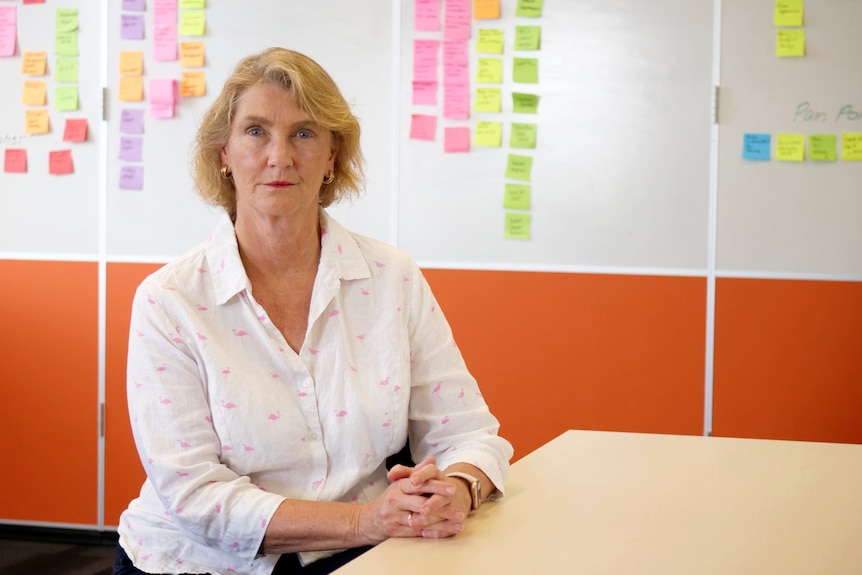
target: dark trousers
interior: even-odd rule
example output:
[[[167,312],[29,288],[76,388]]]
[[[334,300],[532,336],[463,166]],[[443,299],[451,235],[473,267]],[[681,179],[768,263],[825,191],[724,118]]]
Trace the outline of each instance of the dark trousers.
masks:
[[[296,554],[290,554],[282,555],[271,574],[273,575],[292,575],[296,574],[307,575],[327,575],[371,548],[367,546],[346,550],[329,557],[316,561],[306,567],[302,566]],[[118,543],[112,575],[160,575],[158,574],[148,574],[136,568],[120,545]]]

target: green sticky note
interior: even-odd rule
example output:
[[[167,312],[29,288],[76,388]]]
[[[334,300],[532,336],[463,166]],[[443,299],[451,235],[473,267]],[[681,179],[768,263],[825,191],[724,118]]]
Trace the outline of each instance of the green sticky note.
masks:
[[[77,86],[56,86],[54,94],[54,108],[58,111],[73,111],[78,109],[78,90]]]
[[[538,58],[516,58],[513,59],[513,81],[517,83],[538,83]]]
[[[809,136],[808,146],[810,159],[814,161],[829,161],[833,162],[837,160],[837,139],[835,134],[813,134]]]
[[[776,148],[775,159],[779,161],[798,162],[804,161],[805,139],[804,134],[778,133],[776,139]]]
[[[55,54],[63,56],[78,56],[78,33],[74,31],[72,32],[57,32],[55,35]]]
[[[522,93],[512,93],[513,103],[513,112],[518,113],[525,113],[536,114],[537,112],[539,96],[538,95]]]
[[[206,0],[179,0],[179,9],[204,9],[206,6]]]
[[[798,27],[803,25],[803,0],[776,0],[774,12],[774,26]]]
[[[55,32],[70,32],[78,30],[78,9],[64,8],[59,8],[56,10],[55,23]]]
[[[515,15],[519,17],[525,17],[534,18],[541,17],[543,6],[543,0],[518,0]]]
[[[502,143],[502,122],[478,121],[476,127],[474,138],[474,145],[485,147],[501,147]]]
[[[55,76],[58,83],[78,83],[79,63],[79,58],[56,58],[56,72]]]
[[[862,133],[842,133],[842,161],[862,161]]]
[[[511,131],[510,148],[519,148],[534,149],[536,146],[536,124],[526,123],[513,123]]]
[[[517,180],[526,181],[530,181],[532,168],[533,158],[529,156],[514,154],[509,154],[507,164],[506,177]]]
[[[479,29],[476,51],[480,53],[502,54],[504,50],[504,39],[503,30],[495,29]]]
[[[529,213],[515,212],[505,212],[504,237],[508,239],[519,239],[526,240],[530,239],[531,217]]]
[[[500,113],[502,108],[501,99],[502,101],[501,90],[498,88],[483,88],[481,87],[476,89],[474,107],[475,112],[481,112]]]
[[[805,29],[781,29],[776,31],[776,56],[781,57],[803,57],[805,54]]]
[[[202,10],[191,10],[180,12],[180,35],[187,36],[204,36],[206,27],[206,12]]]
[[[531,186],[527,184],[505,183],[505,192],[503,205],[504,209],[526,210],[530,210],[531,190]]]
[[[541,31],[541,27],[537,26],[516,26],[515,42],[514,49],[528,51],[540,49]]]
[[[502,83],[502,75],[503,63],[502,59],[496,58],[478,58],[477,72],[476,79],[477,83],[499,84]]]

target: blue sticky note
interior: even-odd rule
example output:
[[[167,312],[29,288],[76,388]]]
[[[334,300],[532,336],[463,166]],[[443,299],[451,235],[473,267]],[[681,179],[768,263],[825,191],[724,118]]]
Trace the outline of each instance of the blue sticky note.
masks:
[[[764,161],[770,160],[771,138],[771,134],[760,134],[744,133],[743,152],[743,159],[747,160]]]

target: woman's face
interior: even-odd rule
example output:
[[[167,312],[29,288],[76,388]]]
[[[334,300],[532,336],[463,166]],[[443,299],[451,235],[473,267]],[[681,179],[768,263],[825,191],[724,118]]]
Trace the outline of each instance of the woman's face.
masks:
[[[221,161],[231,170],[237,196],[237,215],[270,217],[303,216],[316,218],[319,193],[323,180],[334,168],[335,153],[330,132],[312,121],[297,105],[291,93],[277,85],[265,83],[248,88],[237,101],[227,143],[221,151]]]

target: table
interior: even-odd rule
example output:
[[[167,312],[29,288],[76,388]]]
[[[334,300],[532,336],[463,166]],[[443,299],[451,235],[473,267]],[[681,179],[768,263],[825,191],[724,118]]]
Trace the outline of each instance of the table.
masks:
[[[468,519],[464,533],[446,540],[390,539],[338,570],[337,575],[508,574],[721,575],[834,575],[862,573],[862,445],[570,430],[513,464],[503,501],[486,503]]]

